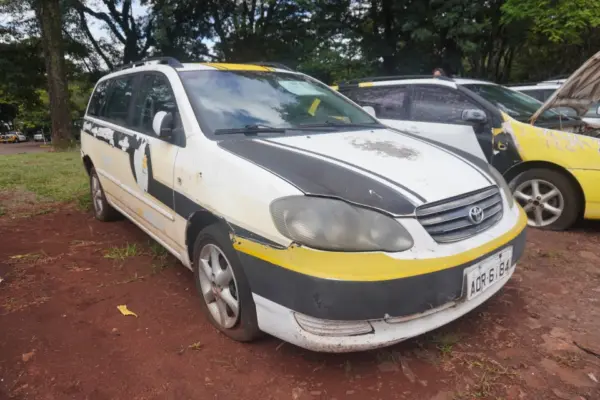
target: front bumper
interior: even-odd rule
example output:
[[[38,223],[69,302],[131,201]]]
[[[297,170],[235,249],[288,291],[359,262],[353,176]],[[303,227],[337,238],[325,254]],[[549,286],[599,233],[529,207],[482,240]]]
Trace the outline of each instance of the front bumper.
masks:
[[[370,333],[351,336],[323,336],[310,333],[303,329],[298,323],[292,310],[255,294],[253,296],[256,307],[259,329],[282,340],[312,351],[337,353],[354,352],[386,347],[436,329],[453,321],[476,308],[500,290],[510,278],[516,268],[511,268],[511,274],[502,280],[497,282],[479,296],[470,301],[459,302],[450,307],[434,313],[402,322],[390,323],[383,319],[368,321],[374,330]]]
[[[354,351],[387,346],[437,328],[465,314],[485,301],[504,286],[510,276],[498,281],[484,292],[470,301],[466,301],[465,271],[490,256],[512,246],[512,265],[515,265],[524,252],[526,219],[520,208],[518,222],[507,232],[498,238],[451,258],[452,262],[443,257],[424,260],[402,260],[380,257],[376,254],[348,255],[309,251],[291,248],[273,249],[263,245],[252,245],[237,237],[234,243],[255,301],[259,328],[265,332],[310,350],[336,352]],[[293,270],[285,265],[302,265],[306,271],[312,264],[326,270],[331,262],[342,270],[361,271],[372,268],[382,268],[380,262],[398,272],[397,278],[372,280],[352,280],[321,277]],[[313,318],[316,325],[322,325],[328,321],[333,321],[333,335],[325,336],[311,333],[298,324],[297,313]],[[337,334],[335,324],[343,325],[348,320],[372,326],[372,331],[354,335]],[[360,260],[360,268],[346,264],[356,258]],[[426,266],[418,270],[410,266]],[[413,274],[405,274],[411,267]]]

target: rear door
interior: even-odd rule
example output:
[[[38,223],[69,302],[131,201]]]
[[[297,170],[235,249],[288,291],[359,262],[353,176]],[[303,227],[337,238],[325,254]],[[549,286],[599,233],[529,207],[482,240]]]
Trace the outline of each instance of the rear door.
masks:
[[[395,85],[393,86],[358,87],[347,90],[343,90],[342,93],[361,106],[368,106],[374,108],[376,117],[383,123],[394,128],[416,134],[420,133],[411,128],[408,111],[411,87],[408,85]]]
[[[414,85],[411,97],[409,110],[410,130],[417,132],[422,136],[468,152],[482,159],[488,161],[481,145],[491,148],[491,127],[489,123],[479,124],[467,122],[462,119],[463,111],[476,109],[485,112],[483,108],[456,90],[444,86],[428,84],[430,85]]]

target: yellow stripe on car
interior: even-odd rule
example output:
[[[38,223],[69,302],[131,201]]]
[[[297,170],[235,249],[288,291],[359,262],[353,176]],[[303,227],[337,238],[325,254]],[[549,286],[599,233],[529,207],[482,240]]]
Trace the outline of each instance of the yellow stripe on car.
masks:
[[[258,65],[248,64],[223,63],[202,63],[202,65],[213,67],[220,70],[243,71],[266,71],[271,72],[275,70],[272,68]]]
[[[527,219],[525,214],[519,206],[519,218],[514,227],[501,236],[480,246],[455,255],[435,258],[410,260],[401,260],[393,258],[383,253],[361,253],[321,251],[293,245],[285,249],[277,249],[243,238],[234,236],[234,248],[239,251],[284,268],[303,274],[321,278],[351,281],[378,281],[402,278],[430,273],[458,266],[472,261],[493,251],[506,244],[517,237],[527,225]]]
[[[370,87],[374,85],[373,82],[362,82],[357,85],[360,87]]]

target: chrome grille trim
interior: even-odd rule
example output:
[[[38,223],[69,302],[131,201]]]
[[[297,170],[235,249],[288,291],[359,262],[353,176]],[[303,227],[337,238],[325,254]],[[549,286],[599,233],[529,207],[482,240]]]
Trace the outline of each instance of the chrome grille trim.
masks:
[[[417,219],[436,242],[443,243],[455,242],[466,239],[490,228],[502,218],[503,212],[502,199],[498,187],[493,186],[481,190],[419,207],[416,211]],[[476,225],[469,218],[469,211],[475,206],[480,207],[484,214],[482,221]]]

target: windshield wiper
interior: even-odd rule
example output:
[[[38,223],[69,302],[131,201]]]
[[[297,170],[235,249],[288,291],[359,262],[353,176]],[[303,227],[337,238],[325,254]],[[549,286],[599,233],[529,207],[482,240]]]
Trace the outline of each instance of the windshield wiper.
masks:
[[[341,122],[329,120],[321,123],[316,123],[300,124],[299,127],[302,128],[318,128],[322,127],[333,128],[351,128],[355,127],[368,128],[380,128],[384,126],[379,123],[353,123]]]
[[[214,135],[236,134],[255,135],[262,133],[273,133],[284,134],[286,131],[286,129],[273,127],[266,125],[254,124],[250,124],[240,128],[232,128],[218,129],[214,131]]]

